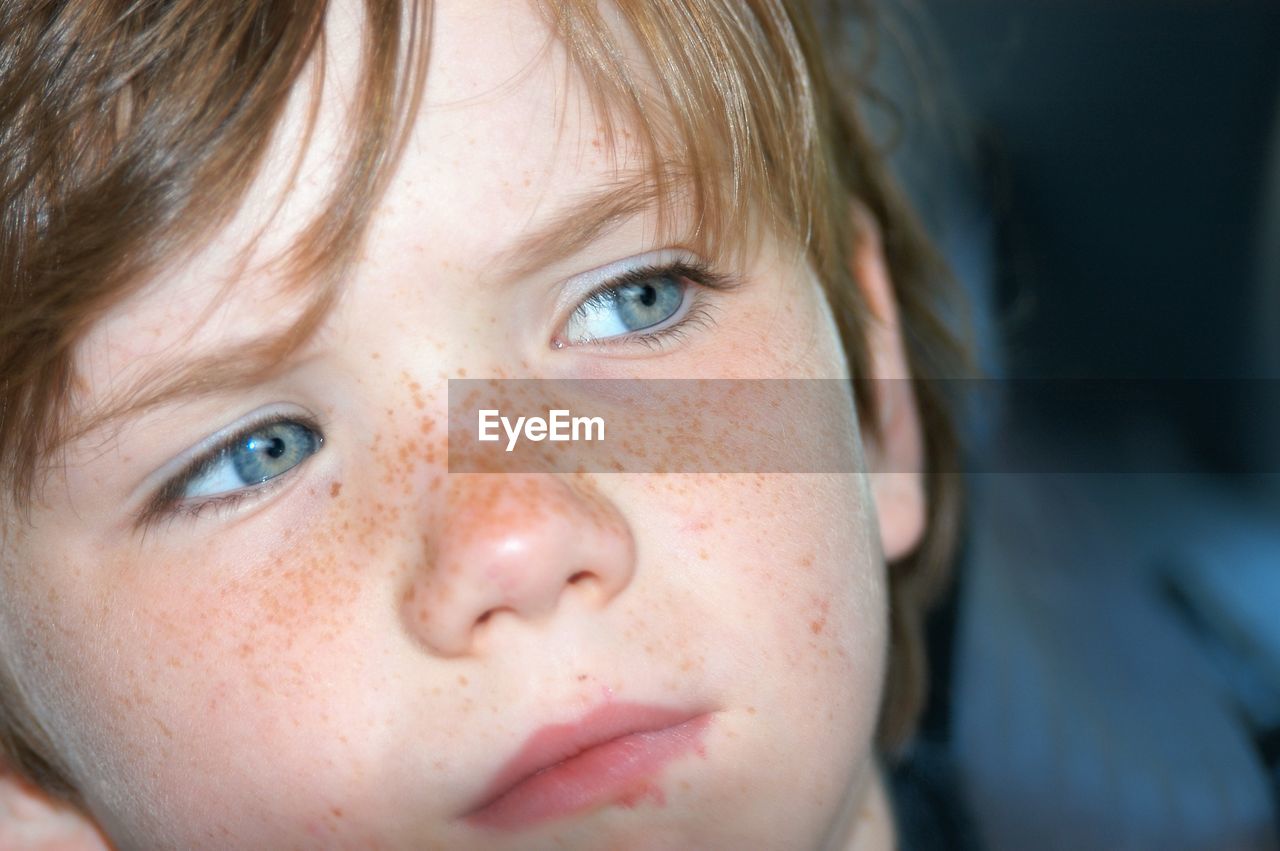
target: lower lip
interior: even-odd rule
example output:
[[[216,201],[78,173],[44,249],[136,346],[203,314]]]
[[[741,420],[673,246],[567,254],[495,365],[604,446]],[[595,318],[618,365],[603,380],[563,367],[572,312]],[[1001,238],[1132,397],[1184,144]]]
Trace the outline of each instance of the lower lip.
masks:
[[[482,808],[469,815],[466,819],[475,826],[505,830],[518,830],[608,804],[634,807],[642,802],[664,804],[664,795],[653,780],[668,763],[690,752],[702,752],[701,739],[711,716],[702,715],[662,729],[631,733],[598,745],[523,779]]]

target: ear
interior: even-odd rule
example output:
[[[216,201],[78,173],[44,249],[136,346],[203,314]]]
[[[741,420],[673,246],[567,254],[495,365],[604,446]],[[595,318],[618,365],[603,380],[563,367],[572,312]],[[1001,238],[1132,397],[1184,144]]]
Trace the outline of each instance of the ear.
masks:
[[[110,845],[90,819],[70,805],[54,799],[9,769],[0,756],[0,848],[33,851],[109,851]]]
[[[854,232],[853,275],[871,312],[867,328],[870,369],[876,404],[876,433],[869,436],[866,448],[873,496],[876,504],[883,550],[886,560],[892,563],[911,553],[918,545],[924,533],[925,509],[923,474],[924,451],[921,424],[913,390],[891,278],[885,261],[879,227],[872,215],[861,204],[855,204],[853,215]]]

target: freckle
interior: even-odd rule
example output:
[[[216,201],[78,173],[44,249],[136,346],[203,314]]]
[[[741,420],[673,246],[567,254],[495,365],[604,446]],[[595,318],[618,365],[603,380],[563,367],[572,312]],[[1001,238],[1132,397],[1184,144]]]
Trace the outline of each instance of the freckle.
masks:
[[[335,498],[340,494],[342,486],[342,482],[333,482],[330,487],[330,497]]]
[[[379,352],[372,352],[371,355],[371,359],[375,360],[379,360],[381,356]]]
[[[466,686],[470,683],[467,677],[460,675],[458,678],[458,683],[462,686]]]
[[[823,630],[824,626],[822,622],[818,620],[811,621],[810,627],[811,631],[815,634],[820,634]]]
[[[752,706],[747,706],[747,713],[750,715],[755,715],[757,712],[756,708]]]

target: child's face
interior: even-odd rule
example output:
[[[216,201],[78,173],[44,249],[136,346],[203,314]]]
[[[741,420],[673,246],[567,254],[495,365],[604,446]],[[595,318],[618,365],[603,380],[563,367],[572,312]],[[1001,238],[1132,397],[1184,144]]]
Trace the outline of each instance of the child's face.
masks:
[[[36,684],[32,709],[52,733],[103,830],[125,847],[496,847],[808,848],[852,837],[874,775],[872,746],[886,638],[885,570],[863,475],[450,476],[445,469],[446,377],[845,377],[846,367],[821,289],[799,255],[769,244],[734,274],[742,284],[730,292],[701,291],[711,317],[659,341],[577,345],[564,327],[586,272],[611,264],[633,269],[670,244],[654,242],[651,215],[626,219],[579,250],[514,274],[531,255],[511,256],[512,246],[582,198],[617,182],[616,164],[580,91],[570,90],[532,10],[459,0],[437,3],[426,103],[403,163],[376,213],[369,241],[327,322],[294,363],[263,384],[181,398],[78,442],[15,545],[7,576],[6,631],[23,639],[16,666]],[[285,327],[295,314],[270,269],[250,267],[224,292],[238,226],[207,250],[113,312],[90,333],[81,358],[86,398],[101,402],[142,372],[213,354]],[[278,477],[245,499],[159,515],[141,529],[136,516],[207,438],[274,415],[288,419],[264,434],[285,449]],[[499,776],[532,739],[545,745],[573,723],[595,737],[659,728],[629,741],[636,763],[602,749],[477,814]],[[230,459],[186,483],[187,507],[241,482]],[[277,218],[285,231],[324,187],[310,174]],[[341,124],[321,121],[316,150],[340,146]],[[251,197],[246,215],[272,215],[267,189]],[[562,755],[546,750],[525,772]]]

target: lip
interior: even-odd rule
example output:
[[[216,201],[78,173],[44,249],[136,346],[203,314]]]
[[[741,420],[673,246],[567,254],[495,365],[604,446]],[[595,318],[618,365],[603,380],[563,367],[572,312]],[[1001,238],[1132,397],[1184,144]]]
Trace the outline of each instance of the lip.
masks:
[[[612,703],[596,708],[574,722],[544,726],[533,732],[496,774],[474,806],[461,817],[474,826],[514,831],[611,803],[633,806],[644,800],[659,804],[665,802],[662,791],[653,780],[669,762],[691,752],[704,754],[701,738],[712,716],[709,712],[631,703]]]

